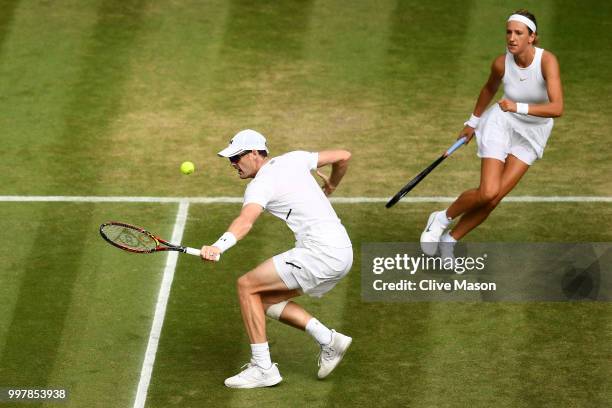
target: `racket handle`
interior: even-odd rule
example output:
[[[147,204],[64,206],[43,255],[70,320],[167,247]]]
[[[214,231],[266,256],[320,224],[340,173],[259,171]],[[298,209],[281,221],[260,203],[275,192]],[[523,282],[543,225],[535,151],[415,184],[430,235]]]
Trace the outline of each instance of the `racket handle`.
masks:
[[[193,248],[189,247],[185,247],[185,248],[184,252],[190,255],[199,256],[197,257],[201,256],[201,251],[198,249]]]
[[[200,257],[201,255],[201,251],[198,249],[193,248],[189,247],[185,247],[184,250],[185,253],[196,256]],[[220,259],[220,254],[217,254],[217,256],[215,260],[216,261],[218,262]]]
[[[463,137],[459,139],[446,151],[445,156],[449,156],[450,155],[460,147],[464,144],[467,139],[466,137]]]

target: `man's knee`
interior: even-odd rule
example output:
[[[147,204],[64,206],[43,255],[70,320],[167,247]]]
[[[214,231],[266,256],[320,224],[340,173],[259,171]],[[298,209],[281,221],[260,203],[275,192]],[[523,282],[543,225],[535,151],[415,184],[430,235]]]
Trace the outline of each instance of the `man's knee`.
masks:
[[[249,274],[245,274],[238,278],[237,283],[237,288],[239,293],[250,293],[253,287],[252,282],[252,281],[248,275]]]

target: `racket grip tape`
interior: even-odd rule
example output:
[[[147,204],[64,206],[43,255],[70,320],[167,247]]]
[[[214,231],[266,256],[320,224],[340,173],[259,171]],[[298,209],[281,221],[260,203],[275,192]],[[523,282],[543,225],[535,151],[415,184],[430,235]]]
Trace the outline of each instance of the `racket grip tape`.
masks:
[[[467,139],[466,137],[463,137],[459,139],[446,151],[445,156],[447,156],[451,155],[451,154],[465,143]]]
[[[184,252],[190,255],[192,255],[200,257],[201,255],[201,251],[198,249],[189,247],[185,247],[184,250]],[[220,254],[217,254],[215,261],[219,261],[220,259]]]
[[[185,247],[185,251],[184,252],[190,255],[199,256],[201,256],[201,251],[198,249],[193,248],[189,247]]]

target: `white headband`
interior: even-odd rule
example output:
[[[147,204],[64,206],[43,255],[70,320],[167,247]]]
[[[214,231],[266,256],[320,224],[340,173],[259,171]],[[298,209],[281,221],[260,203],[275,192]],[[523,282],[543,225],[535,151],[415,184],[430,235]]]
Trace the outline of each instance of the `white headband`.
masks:
[[[525,25],[531,29],[531,31],[535,33],[537,30],[536,31],[536,26],[534,22],[528,18],[522,15],[516,14],[514,14],[509,17],[507,21],[516,21],[524,23]]]

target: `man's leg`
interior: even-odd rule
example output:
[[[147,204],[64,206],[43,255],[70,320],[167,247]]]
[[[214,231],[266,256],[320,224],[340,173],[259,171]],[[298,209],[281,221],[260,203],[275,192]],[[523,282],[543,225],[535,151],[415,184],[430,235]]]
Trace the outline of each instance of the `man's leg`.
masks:
[[[269,292],[262,295],[265,310],[267,315],[271,318],[279,321],[293,327],[307,332],[322,346],[329,344],[332,339],[333,332],[310,314],[303,307],[296,303],[288,300],[302,294],[297,290],[292,290],[288,292]]]
[[[268,317],[281,322],[298,329],[304,330],[307,322],[313,317],[299,305],[289,300],[295,297],[303,295],[298,289],[291,289],[293,290],[268,292],[262,293],[262,300],[265,313]]]
[[[262,293],[270,291],[277,292],[291,292],[276,273],[272,259],[269,259],[251,271],[240,277],[237,285],[242,317],[251,343],[252,359],[247,368],[238,374],[225,380],[225,385],[234,388],[250,388],[271,386],[279,383],[282,379],[277,367],[271,361],[266,335],[265,317],[262,299]]]
[[[318,374],[319,378],[324,378],[330,374],[341,361],[352,341],[351,338],[335,331],[331,330],[305,310],[301,305],[289,300],[302,294],[300,290],[294,289],[286,291],[271,291],[262,293],[262,300],[267,316],[293,327],[306,331],[318,343],[321,348],[321,352],[319,358],[319,370]]]
[[[331,330],[296,303],[288,300],[296,295],[295,293],[287,292],[281,293],[267,293],[263,295],[264,303],[266,310],[266,314],[270,317],[291,326],[305,331],[312,336],[322,349],[319,358],[319,367],[318,377],[321,379],[329,375],[341,361],[352,341],[351,338],[341,333]],[[301,293],[296,291],[298,296]]]
[[[261,344],[267,342],[265,327],[265,315],[264,311],[291,298],[301,295],[297,289],[288,289],[277,273],[272,259],[269,259],[256,268],[238,279],[238,290],[242,316],[251,344]],[[299,305],[293,302],[289,302],[281,306],[282,310],[278,310],[278,320],[297,328],[307,331],[321,343],[325,344],[331,342],[331,331],[315,319]]]
[[[281,279],[276,271],[274,264],[271,258],[239,278],[237,283],[241,312],[244,324],[250,340],[251,344],[262,343],[267,341],[265,326],[266,326],[265,319],[264,307],[262,299],[262,293],[269,292],[292,292]]]

